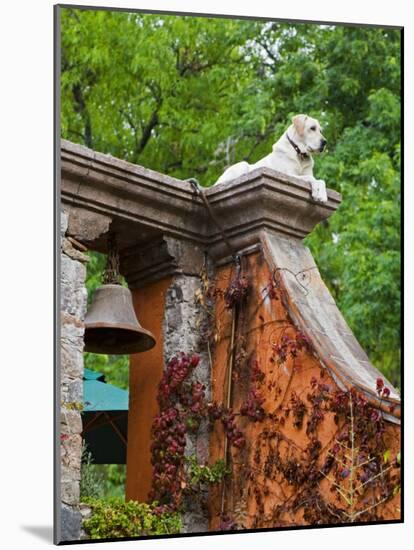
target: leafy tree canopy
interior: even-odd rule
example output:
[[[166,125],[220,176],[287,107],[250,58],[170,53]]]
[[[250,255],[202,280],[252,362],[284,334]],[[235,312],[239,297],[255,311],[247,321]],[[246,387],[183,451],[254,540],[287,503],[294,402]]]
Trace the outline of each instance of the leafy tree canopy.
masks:
[[[394,384],[399,384],[400,358],[400,30],[270,22],[182,16],[169,16],[62,8],[62,34],[61,121],[63,137],[113,155],[183,179],[194,176],[205,186],[212,185],[228,164],[244,159],[253,163],[266,154],[289,123],[292,115],[303,112],[320,119],[329,145],[328,151],[316,159],[315,174],[343,194],[343,204],[326,225],[320,225],[306,240],[342,312],[374,363]],[[97,262],[90,262],[91,281],[96,277]]]

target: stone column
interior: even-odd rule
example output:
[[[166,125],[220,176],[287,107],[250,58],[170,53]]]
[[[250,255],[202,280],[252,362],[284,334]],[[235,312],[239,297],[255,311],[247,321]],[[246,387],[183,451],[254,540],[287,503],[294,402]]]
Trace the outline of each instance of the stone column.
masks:
[[[204,314],[196,299],[196,292],[201,286],[200,274],[204,260],[203,250],[190,243],[167,237],[144,249],[130,250],[121,257],[121,268],[133,293],[137,316],[142,324],[154,333],[157,343],[153,350],[131,357],[127,475],[127,499],[146,501],[151,485],[152,467],[150,463],[151,425],[154,417],[157,413],[156,393],[163,369],[169,360],[179,352],[199,354],[201,359],[192,377],[206,386],[206,399],[210,399],[210,366],[206,347],[200,336],[200,330],[204,322]],[[208,531],[207,492],[196,498],[187,499],[185,503],[186,511],[183,516],[183,533]],[[209,462],[209,435],[206,423],[203,423],[195,436],[187,436],[186,456],[195,455],[201,465]]]
[[[206,347],[200,336],[200,327],[204,320],[204,315],[195,298],[196,291],[200,288],[201,281],[199,276],[177,274],[173,279],[171,284],[167,291],[163,325],[164,341],[164,359],[165,365],[168,360],[179,352],[191,353],[195,352],[200,355],[200,361],[192,377],[205,385],[206,397],[210,401],[211,391],[211,377],[209,360]],[[209,521],[207,507],[208,491],[185,500],[185,512],[183,516],[183,532],[188,533],[208,532]],[[203,464],[209,463],[209,435],[207,422],[203,421],[196,435],[187,435],[185,456],[196,456],[198,463]]]
[[[75,248],[66,236],[68,217],[66,213],[62,211],[61,222],[61,283],[60,287],[61,309],[60,398],[60,498],[61,502],[60,515],[60,541],[80,540],[81,516],[79,509],[81,462],[82,428],[81,411],[83,404],[83,351],[84,319],[87,302],[87,294],[85,284],[86,271],[85,264],[88,259],[84,254]]]

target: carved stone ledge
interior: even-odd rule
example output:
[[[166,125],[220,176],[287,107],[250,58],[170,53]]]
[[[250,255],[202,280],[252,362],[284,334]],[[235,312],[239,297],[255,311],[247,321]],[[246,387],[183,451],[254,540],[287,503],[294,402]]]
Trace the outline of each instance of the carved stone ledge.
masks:
[[[172,236],[190,239],[196,242],[203,242],[203,235],[200,231],[199,219],[205,214],[200,198],[196,196],[190,184],[110,156],[95,152],[85,147],[62,140],[61,153],[61,195],[64,206],[90,211],[121,221],[130,227],[136,225],[146,232],[160,233]]]
[[[193,243],[168,237],[163,237],[142,246],[135,246],[121,251],[120,268],[128,284],[129,288],[134,289],[142,287],[149,283],[157,281],[176,274],[199,275],[203,265],[204,255],[202,248]]]
[[[298,239],[306,237],[318,223],[326,219],[334,213],[340,204],[342,195],[328,188],[328,203],[317,203],[311,198],[310,185],[297,178],[266,168],[259,168],[232,181],[220,184],[206,190],[206,195],[215,213],[222,223],[234,248],[240,250],[254,245],[260,242],[260,231],[265,230]],[[217,261],[228,255],[228,248],[223,241],[221,234],[213,224],[208,227],[209,254]]]
[[[163,238],[171,238],[188,243],[200,251],[206,251],[217,263],[231,255],[221,233],[210,217],[200,197],[196,195],[189,183],[170,177],[63,140],[61,158],[62,179],[61,184],[62,203],[70,215],[69,233],[84,242],[88,234],[91,247],[105,253],[107,231],[111,230],[116,233],[119,246],[126,258],[131,252],[149,245],[151,249]],[[328,203],[315,203],[311,197],[310,184],[267,168],[260,168],[231,181],[206,189],[205,193],[216,215],[230,239],[233,248],[237,251],[254,246],[260,242],[260,233],[264,230],[300,240],[310,233],[317,224],[332,215],[341,203],[340,193],[328,189]],[[168,258],[163,259],[161,250],[154,259],[154,274],[176,269],[172,264],[167,268]],[[140,284],[148,277],[135,266],[135,276],[128,267],[132,262],[125,260],[125,268],[129,273],[131,284]],[[149,257],[142,264],[142,269],[148,272]],[[188,267],[179,265],[183,272],[192,267],[190,260]]]

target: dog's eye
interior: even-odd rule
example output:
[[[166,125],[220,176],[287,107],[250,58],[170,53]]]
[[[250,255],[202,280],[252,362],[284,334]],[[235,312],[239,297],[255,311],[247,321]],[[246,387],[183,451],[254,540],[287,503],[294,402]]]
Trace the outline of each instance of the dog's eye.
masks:
[[[312,126],[310,129],[313,131],[316,131],[316,126]]]

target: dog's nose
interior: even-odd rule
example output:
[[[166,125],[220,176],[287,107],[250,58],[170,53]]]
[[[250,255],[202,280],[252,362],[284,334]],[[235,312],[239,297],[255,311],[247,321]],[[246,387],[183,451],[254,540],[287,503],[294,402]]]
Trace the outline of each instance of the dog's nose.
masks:
[[[321,145],[320,147],[321,151],[324,149],[327,143],[327,140],[323,138],[322,140],[321,138]]]

